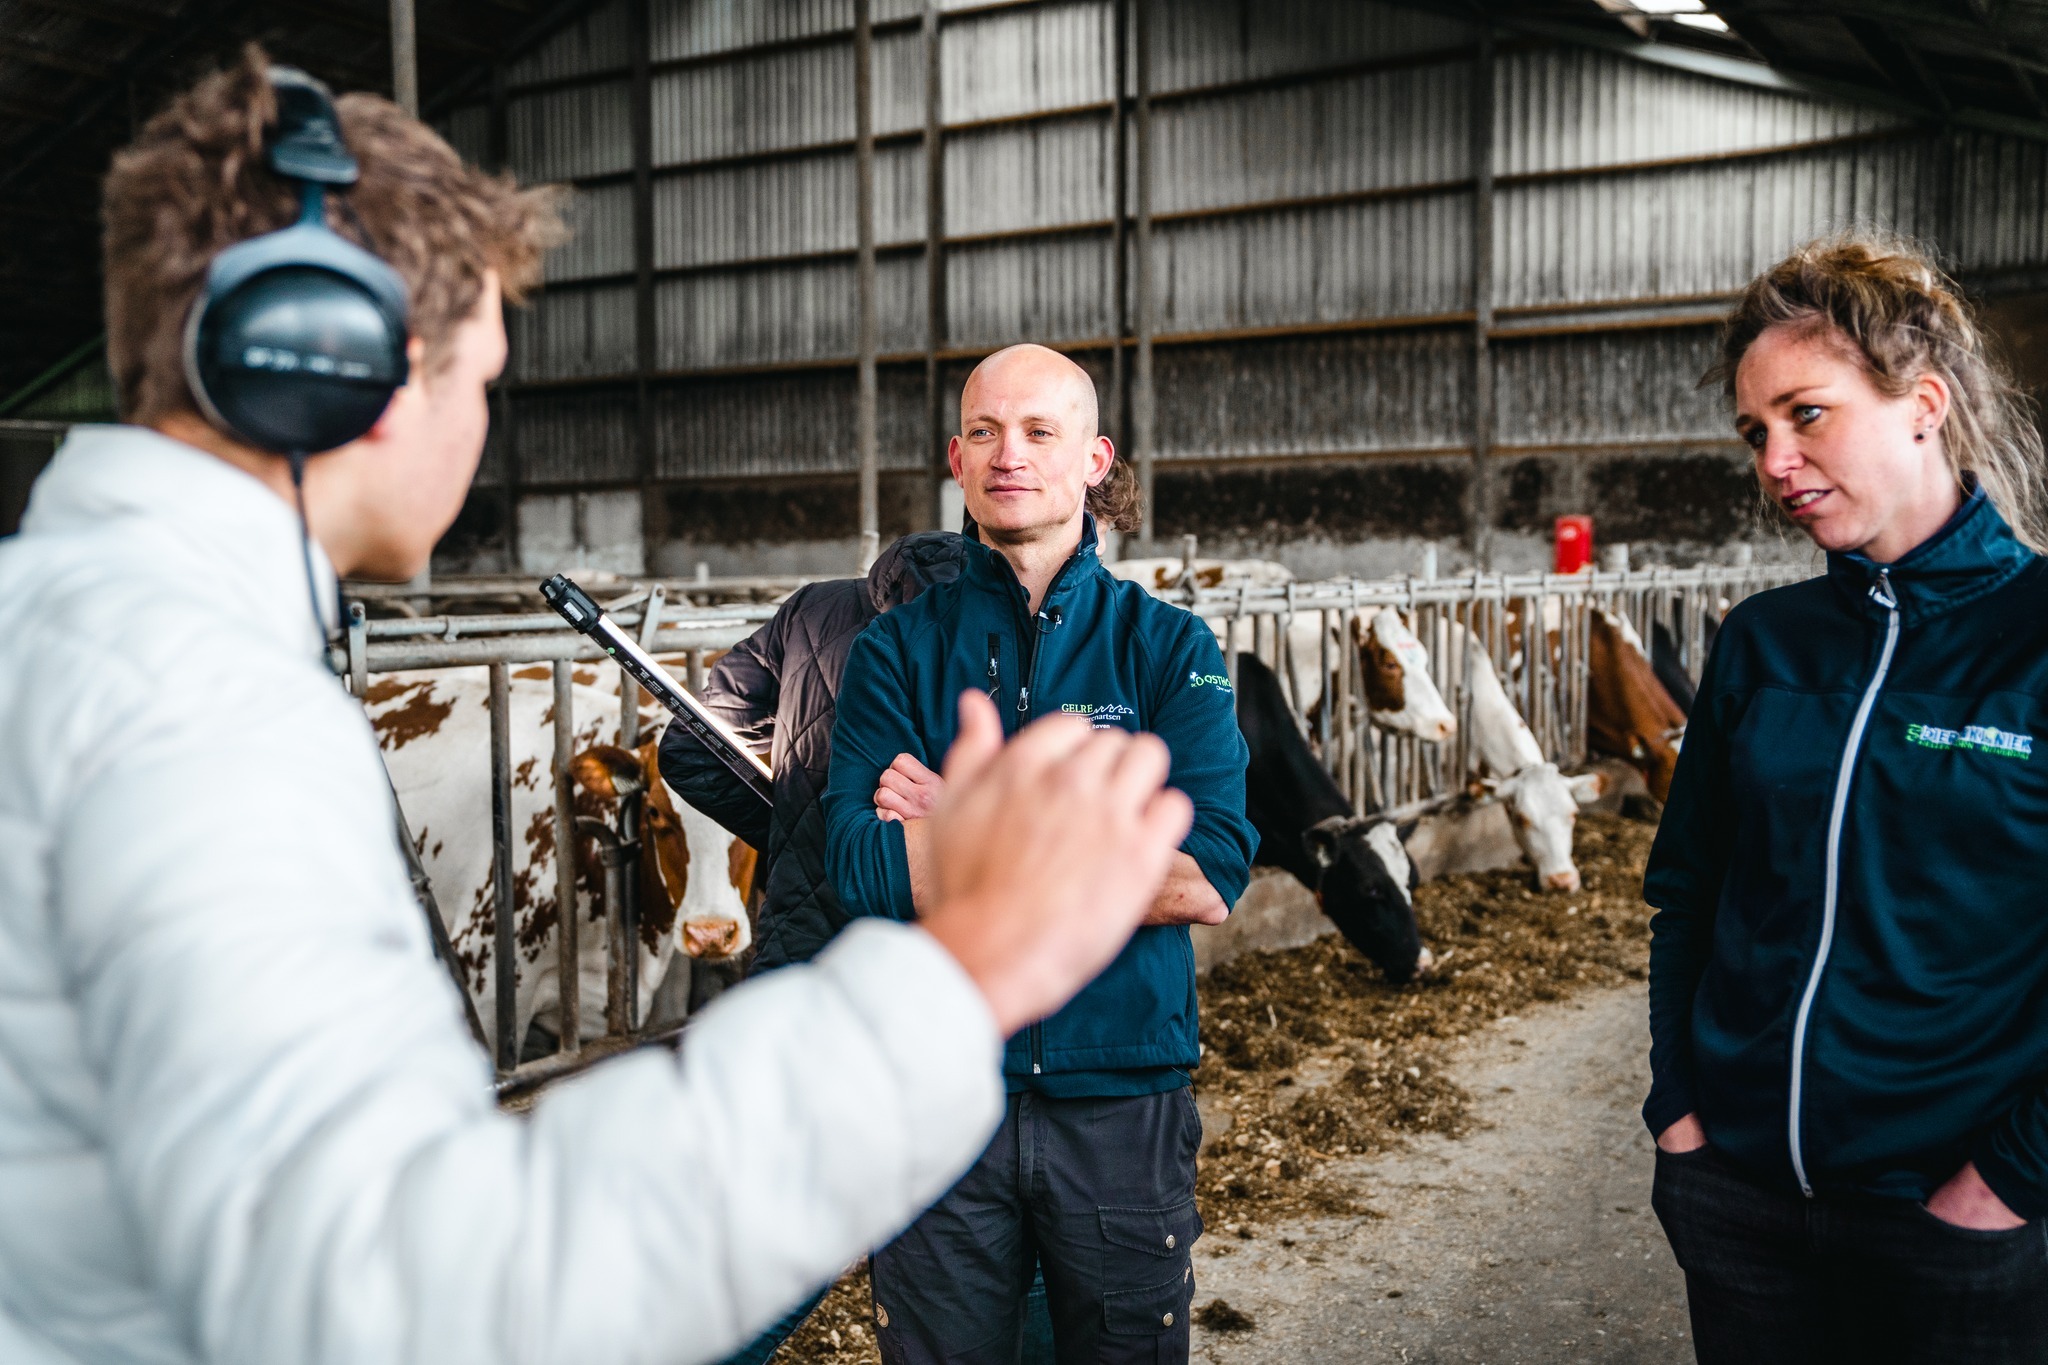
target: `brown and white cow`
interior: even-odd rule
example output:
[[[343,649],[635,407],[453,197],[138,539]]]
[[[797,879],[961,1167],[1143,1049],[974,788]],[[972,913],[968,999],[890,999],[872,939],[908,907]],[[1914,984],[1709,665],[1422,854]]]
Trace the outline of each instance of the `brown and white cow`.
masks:
[[[494,895],[487,673],[480,668],[388,673],[371,682],[364,701],[467,984],[487,1029],[495,1011]],[[752,942],[743,897],[752,872],[752,852],[708,818],[672,800],[658,773],[652,739],[635,753],[601,741],[615,737],[619,706],[616,692],[598,689],[595,671],[579,666],[574,674],[576,813],[615,825],[619,800],[635,790],[645,793],[642,817],[644,856],[640,859],[639,1012],[644,1017],[676,948],[712,960],[738,954]],[[557,857],[552,779],[553,687],[548,665],[514,670],[509,696],[512,777],[513,887],[516,930],[515,1038],[523,1040],[533,1020],[559,1034]],[[604,1034],[607,964],[602,871],[592,839],[584,837],[576,848],[580,1034],[592,1039]]]
[[[1546,758],[1527,724],[1505,692],[1486,649],[1467,626],[1455,622],[1447,624],[1440,638],[1451,676],[1463,676],[1468,667],[1471,710],[1470,752],[1484,790],[1497,797],[1506,812],[1514,840],[1531,865],[1539,889],[1570,892],[1581,888],[1581,878],[1572,856],[1578,807],[1599,798],[1605,781],[1598,773],[1567,776]]]
[[[1593,610],[1588,639],[1589,669],[1587,705],[1589,747],[1595,752],[1623,759],[1642,772],[1650,792],[1659,802],[1667,800],[1687,718],[1657,677],[1638,634],[1624,618],[1604,609]]]
[[[1350,646],[1358,650],[1371,719],[1380,728],[1417,737],[1427,742],[1442,742],[1455,733],[1456,721],[1430,676],[1426,652],[1397,610],[1388,607],[1355,615]],[[1165,595],[1179,591],[1191,580],[1199,588],[1280,586],[1296,580],[1284,565],[1268,560],[1193,560],[1168,557],[1111,561],[1104,565],[1112,575]],[[1296,612],[1287,634],[1288,674],[1297,713],[1306,719],[1315,712],[1328,686],[1321,674],[1323,651],[1317,634],[1323,619],[1318,612]],[[1332,668],[1345,644],[1333,617],[1330,622]],[[1223,618],[1210,618],[1221,649],[1231,650]]]
[[[1413,736],[1431,744],[1448,741],[1456,732],[1457,720],[1432,678],[1428,652],[1396,608],[1390,606],[1353,615],[1350,646],[1354,649],[1372,723],[1380,729]],[[1334,679],[1323,679],[1318,613],[1297,613],[1286,638],[1298,707],[1312,723]],[[1332,621],[1330,658],[1334,669],[1344,644],[1339,627]]]
[[[1254,587],[1284,584],[1295,580],[1293,573],[1278,562],[1255,559],[1238,560],[1200,559],[1189,562],[1177,557],[1107,560],[1104,566],[1115,578],[1138,583],[1154,592],[1165,593],[1183,590],[1190,580],[1198,588],[1211,589],[1244,583]]]

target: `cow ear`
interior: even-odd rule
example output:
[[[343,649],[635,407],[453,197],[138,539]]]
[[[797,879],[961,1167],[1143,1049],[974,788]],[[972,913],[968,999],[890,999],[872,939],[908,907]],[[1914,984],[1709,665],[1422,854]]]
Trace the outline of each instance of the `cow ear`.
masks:
[[[1578,805],[1588,805],[1599,799],[1605,792],[1607,781],[1605,774],[1595,771],[1568,777],[1567,782],[1571,794]]]
[[[1347,817],[1333,816],[1312,825],[1302,835],[1304,846],[1320,867],[1326,869],[1335,862],[1338,839],[1348,822]]]
[[[577,784],[593,794],[608,799],[636,793],[646,789],[644,770],[638,757],[629,751],[614,745],[599,745],[578,754],[571,760],[570,772]]]

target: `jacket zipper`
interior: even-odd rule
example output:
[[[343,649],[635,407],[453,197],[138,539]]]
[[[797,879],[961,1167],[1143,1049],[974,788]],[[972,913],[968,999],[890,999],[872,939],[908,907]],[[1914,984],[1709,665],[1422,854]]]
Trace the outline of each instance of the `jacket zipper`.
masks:
[[[998,633],[990,632],[987,637],[987,691],[991,700],[1000,704],[999,696],[1000,686],[1000,637]]]
[[[1032,623],[1036,626],[1027,636],[1023,647],[1025,655],[1024,677],[1015,706],[1017,727],[1021,729],[1029,721],[1031,712],[1030,693],[1035,684],[1042,638],[1053,629],[1056,619],[1042,606]],[[1044,1055],[1043,1021],[1029,1026],[1028,1039],[1033,1075],[1043,1075]],[[996,693],[999,637],[991,632],[989,641],[991,697]],[[1046,598],[1050,599],[1071,566],[1071,561],[1063,566],[1047,589]]]
[[[1826,843],[1822,931],[1819,946],[1796,1014],[1792,1048],[1792,1064],[1788,1119],[1789,1149],[1795,1175],[1805,1197],[1814,1197],[1803,1157],[1801,1116],[1805,1043],[1811,1009],[1831,948],[1837,914],[1841,834],[1854,767],[1874,702],[1887,677],[1899,633],[1899,613],[1896,598],[1889,585],[1888,569],[1879,569],[1878,581],[1870,590],[1870,598],[1888,611],[1886,637],[1877,667],[1863,695],[1840,760]]]
[[[1035,617],[1036,628],[1026,647],[1026,677],[1016,704],[1020,727],[1030,718],[1030,690],[1035,684],[1042,639],[1053,627],[1047,611],[1042,608]]]
[[[1035,682],[1042,638],[1051,628],[1045,611],[1041,608],[1036,617],[1037,631],[1030,636],[1026,649],[1027,658],[1025,680],[1020,690],[1016,705],[1018,728],[1022,728],[1030,719],[1030,689]],[[1044,1043],[1042,1022],[1031,1025],[1029,1041],[1033,1075],[1042,1075],[1044,1059]]]

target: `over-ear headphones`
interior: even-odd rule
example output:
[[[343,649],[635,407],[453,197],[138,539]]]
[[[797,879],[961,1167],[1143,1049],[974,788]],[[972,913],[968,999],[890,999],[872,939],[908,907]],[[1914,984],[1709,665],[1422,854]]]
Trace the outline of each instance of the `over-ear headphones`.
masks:
[[[293,457],[295,477],[299,458],[347,444],[369,431],[407,377],[407,288],[393,267],[333,231],[326,224],[328,186],[355,184],[359,167],[343,141],[331,94],[324,84],[294,67],[270,68],[279,119],[266,151],[269,167],[300,188],[301,216],[291,226],[232,245],[216,257],[186,322],[183,354],[187,383],[205,417],[221,431],[260,449]]]

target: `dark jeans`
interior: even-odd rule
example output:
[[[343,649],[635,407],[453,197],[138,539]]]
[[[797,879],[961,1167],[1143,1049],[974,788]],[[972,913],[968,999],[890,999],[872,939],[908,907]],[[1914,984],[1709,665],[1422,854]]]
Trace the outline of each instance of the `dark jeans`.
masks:
[[[870,1262],[880,1353],[889,1365],[1014,1365],[1024,1347],[1026,1297],[1036,1261],[1043,1273],[1056,1355],[1059,1362],[1185,1362],[1189,1350],[1188,1315],[1193,1293],[1190,1247],[1201,1231],[1193,1194],[1201,1125],[1190,1090],[1135,1097],[1055,1100],[1032,1094],[1010,1096],[1003,1124],[982,1157],[954,1188]]]
[[[1680,1155],[1657,1152],[1653,1203],[1686,1280],[1696,1355],[1702,1365],[1808,1365],[1825,1362],[1997,1365],[2001,1362],[2048,1362],[2048,1223],[2038,1219],[2008,1232],[1979,1232],[1946,1224],[1912,1201],[1849,1196],[1809,1198],[1759,1187],[1710,1147]]]

